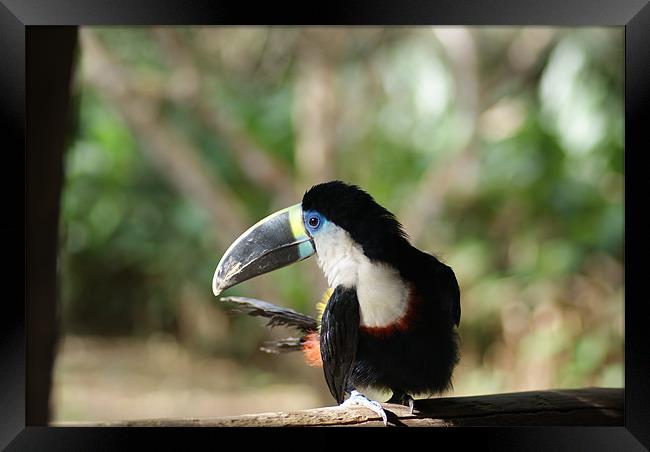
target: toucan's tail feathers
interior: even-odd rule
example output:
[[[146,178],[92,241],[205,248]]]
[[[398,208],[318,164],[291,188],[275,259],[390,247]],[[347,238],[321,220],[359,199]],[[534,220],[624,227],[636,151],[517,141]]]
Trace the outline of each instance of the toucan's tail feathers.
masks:
[[[295,328],[304,333],[309,333],[318,329],[318,321],[310,316],[300,313],[291,309],[275,305],[271,303],[251,298],[230,296],[221,298],[221,300],[233,303],[237,305],[233,310],[237,312],[253,316],[261,316],[269,319],[267,326],[273,327],[280,325],[284,325]],[[291,350],[299,350],[299,347],[298,347]],[[290,338],[286,341],[294,339]]]
[[[301,351],[303,347],[303,340],[300,338],[294,338],[290,337],[285,339],[274,341],[265,342],[261,348],[260,346],[260,350],[272,354],[276,354],[297,351]]]

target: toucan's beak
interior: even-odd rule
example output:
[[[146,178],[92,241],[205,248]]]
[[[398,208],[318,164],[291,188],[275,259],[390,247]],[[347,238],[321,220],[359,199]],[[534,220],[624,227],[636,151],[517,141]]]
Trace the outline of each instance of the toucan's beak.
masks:
[[[217,296],[226,289],[254,277],[304,259],[315,253],[315,248],[312,239],[307,233],[304,226],[301,203],[279,211],[263,219],[243,233],[225,252],[214,273],[212,284],[213,293]]]

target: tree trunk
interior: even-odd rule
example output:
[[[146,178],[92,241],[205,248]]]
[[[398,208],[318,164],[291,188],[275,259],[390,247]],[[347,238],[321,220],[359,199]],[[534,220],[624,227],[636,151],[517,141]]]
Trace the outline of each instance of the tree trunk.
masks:
[[[26,296],[26,425],[47,425],[49,418],[49,402],[52,371],[58,332],[58,308],[59,294],[57,261],[60,201],[63,182],[63,157],[70,131],[70,89],[77,38],[77,27],[27,27],[26,42],[26,59],[27,75],[26,79],[27,129],[26,162]]]

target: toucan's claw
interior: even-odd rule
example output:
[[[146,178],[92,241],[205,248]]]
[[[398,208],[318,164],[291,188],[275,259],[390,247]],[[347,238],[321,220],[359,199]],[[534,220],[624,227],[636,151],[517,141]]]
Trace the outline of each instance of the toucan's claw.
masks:
[[[371,410],[381,417],[385,426],[388,426],[387,416],[383,408],[379,402],[369,399],[365,396],[356,390],[352,390],[350,397],[346,400],[339,406],[343,407],[358,406],[362,406],[367,408]]]
[[[413,414],[414,410],[414,400],[412,396],[404,392],[398,391],[394,391],[394,392],[390,399],[385,403],[393,403],[403,405],[409,407],[409,414]]]

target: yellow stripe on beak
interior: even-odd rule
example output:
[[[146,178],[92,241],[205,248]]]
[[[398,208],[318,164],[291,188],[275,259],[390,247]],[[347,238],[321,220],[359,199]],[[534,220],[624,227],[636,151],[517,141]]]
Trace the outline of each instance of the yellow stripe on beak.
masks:
[[[295,238],[304,237],[308,235],[305,229],[303,221],[302,210],[301,204],[297,204],[290,207],[289,210],[289,219],[292,233]]]

